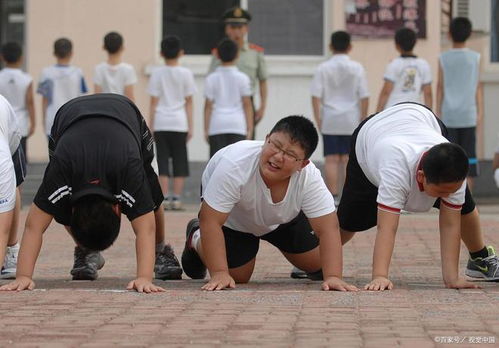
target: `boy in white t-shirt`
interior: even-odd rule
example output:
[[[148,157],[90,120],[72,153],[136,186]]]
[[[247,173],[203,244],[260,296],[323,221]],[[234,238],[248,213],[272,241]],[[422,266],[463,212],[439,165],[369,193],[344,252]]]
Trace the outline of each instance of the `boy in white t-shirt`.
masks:
[[[25,176],[26,164],[23,151],[20,143],[21,135],[17,126],[17,117],[12,107],[4,97],[0,96],[0,261],[0,279],[8,279],[15,278],[17,265],[17,258],[19,250],[17,235],[18,218],[21,205],[19,189],[18,188],[24,180]]]
[[[124,50],[123,39],[122,35],[116,32],[111,32],[105,35],[103,48],[107,51],[108,57],[107,61],[99,64],[95,67],[94,78],[94,87],[95,93],[114,93],[123,95],[134,101],[134,86],[137,82],[137,78],[134,67],[132,65],[122,62],[122,55]]]
[[[340,188],[343,184],[350,145],[351,134],[359,124],[367,115],[369,93],[364,69],[361,64],[350,59],[348,55],[352,47],[349,34],[343,30],[332,33],[330,47],[334,55],[317,68],[311,85],[312,103],[315,120],[323,136],[323,143],[325,162],[324,168],[327,186],[333,195],[337,204]]]
[[[222,63],[215,70],[207,76],[205,84],[204,129],[206,139],[209,143],[210,147],[210,157],[212,157],[217,151],[226,146],[233,143],[250,138],[253,132],[253,112],[251,98],[251,91],[250,80],[248,76],[240,71],[235,65],[238,57],[238,47],[236,43],[229,39],[224,39],[217,45],[217,54]]]
[[[393,284],[387,277],[401,210],[413,212],[425,212],[434,207],[440,210],[439,218],[443,280],[447,288],[475,288],[478,286],[460,277],[458,272],[460,243],[461,238],[470,252],[470,256],[465,273],[470,277],[488,280],[499,280],[499,260],[492,246],[485,246],[481,230],[478,212],[465,180],[469,169],[468,159],[463,149],[458,145],[450,143],[445,137],[446,129],[442,122],[426,107],[415,103],[400,103],[368,118],[354,132],[343,197],[337,209],[343,244],[349,241],[356,233],[377,226],[377,234],[374,248],[372,281],[364,287],[368,290],[378,290],[393,289]]]
[[[235,287],[235,283],[247,283],[252,275],[260,239],[266,240],[278,248],[291,263],[308,272],[323,275],[322,290],[357,291],[356,287],[348,284],[342,280],[342,249],[334,201],[323,180],[319,171],[309,159],[318,144],[318,134],[311,121],[301,116],[290,116],[279,120],[263,141],[241,141],[218,151],[209,161],[202,177],[202,202],[198,219],[191,220],[187,226],[185,247],[182,256],[182,263],[185,273],[193,279],[204,279],[207,267],[212,278],[202,288],[206,290],[218,290]]]
[[[408,28],[400,28],[395,35],[395,43],[396,49],[400,54],[400,56],[391,61],[387,66],[384,76],[384,84],[378,100],[377,112],[401,102],[415,102],[420,103],[420,95],[423,91],[424,99],[424,104],[431,109],[432,107],[432,93],[431,84],[432,80],[431,69],[427,61],[414,55],[413,50],[417,40],[415,32]]]
[[[43,69],[39,81],[37,92],[42,95],[42,111],[45,134],[49,137],[56,113],[59,108],[68,101],[72,99],[87,93],[87,87],[84,79],[82,69],[69,65],[73,55],[73,49],[71,41],[66,38],[59,38],[54,43],[54,53],[57,63]]]
[[[21,137],[21,144],[25,155],[27,155],[27,138],[33,134],[35,129],[35,114],[32,77],[21,70],[23,55],[21,46],[15,42],[8,42],[2,46],[1,52],[5,66],[0,72],[0,94],[5,97],[15,111],[17,118],[17,123]]]
[[[159,173],[159,179],[165,199],[165,209],[182,210],[181,198],[184,186],[185,178],[189,176],[189,170],[187,148],[187,142],[191,139],[193,131],[193,96],[196,91],[196,87],[193,73],[188,69],[179,65],[179,60],[183,53],[181,40],[176,36],[169,36],[161,41],[161,54],[165,61],[165,65],[152,71],[149,83],[148,92],[151,96],[150,109],[150,126],[153,130],[157,149],[157,158]],[[168,178],[173,176],[173,194],[170,200],[168,196],[169,186]],[[172,169],[168,162],[172,159]]]

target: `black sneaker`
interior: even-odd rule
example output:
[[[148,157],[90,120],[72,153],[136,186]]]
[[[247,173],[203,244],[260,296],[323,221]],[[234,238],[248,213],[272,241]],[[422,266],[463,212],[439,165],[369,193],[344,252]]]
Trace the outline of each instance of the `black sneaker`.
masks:
[[[177,280],[182,278],[182,269],[178,260],[175,255],[171,246],[167,244],[160,252],[156,252],[156,257],[154,269],[156,279],[167,280]]]
[[[315,272],[309,273],[302,270],[297,267],[293,267],[292,271],[291,272],[290,277],[294,279],[309,279],[315,281],[319,280],[323,280],[323,275],[321,270]]]
[[[473,259],[470,257],[468,261],[467,266],[465,273],[469,277],[481,279],[489,281],[499,281],[499,258],[496,254],[494,248],[491,246],[487,246],[488,254],[489,256],[484,258],[480,257]]]
[[[72,269],[70,272],[73,280],[96,280],[98,276],[98,271],[105,265],[105,260],[99,251],[90,251],[82,248],[76,245],[74,252],[74,264]]]
[[[193,279],[204,279],[207,273],[206,267],[199,256],[195,249],[190,246],[192,238],[193,233],[199,228],[199,221],[197,218],[191,220],[188,224],[186,230],[186,240],[184,249],[181,258],[182,266],[186,275]]]

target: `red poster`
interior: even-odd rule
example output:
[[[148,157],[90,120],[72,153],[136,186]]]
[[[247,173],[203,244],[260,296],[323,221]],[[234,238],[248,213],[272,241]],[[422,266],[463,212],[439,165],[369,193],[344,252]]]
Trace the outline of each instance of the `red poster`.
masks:
[[[418,38],[426,38],[426,0],[350,0],[346,6],[346,26],[347,30],[351,35],[359,37],[380,38],[393,37],[396,30],[403,27],[407,27],[413,29],[417,34]]]

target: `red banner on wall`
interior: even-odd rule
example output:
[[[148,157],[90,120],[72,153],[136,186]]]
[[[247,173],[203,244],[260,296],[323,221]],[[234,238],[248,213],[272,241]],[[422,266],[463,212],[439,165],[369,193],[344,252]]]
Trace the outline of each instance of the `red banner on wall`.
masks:
[[[351,35],[356,36],[372,38],[378,38],[393,37],[396,30],[403,27],[407,27],[413,29],[417,34],[418,38],[426,38],[426,0],[351,0],[346,2],[346,26],[347,30]]]

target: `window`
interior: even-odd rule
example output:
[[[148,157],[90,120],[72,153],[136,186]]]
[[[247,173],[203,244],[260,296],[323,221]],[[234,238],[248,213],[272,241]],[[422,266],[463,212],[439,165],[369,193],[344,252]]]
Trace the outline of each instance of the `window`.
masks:
[[[324,4],[324,0],[250,0],[248,3],[248,10],[252,15],[252,20],[249,35],[249,41],[265,47],[265,54],[288,55],[324,55]]]
[[[24,0],[5,0],[0,2],[0,41],[2,44],[11,41],[15,41],[22,45],[24,44]]]
[[[187,54],[210,54],[211,50],[224,35],[224,29],[221,19],[226,9],[239,5],[239,0],[163,0],[163,37],[167,35],[178,35],[182,40],[184,49]]]
[[[492,5],[491,29],[490,31],[491,35],[491,62],[499,62],[499,0],[492,0],[491,7]]]
[[[264,47],[266,54],[287,55],[324,55],[324,0],[251,0],[247,1],[231,0],[163,0],[163,36],[170,35],[178,35],[182,40],[187,54],[210,54],[211,50],[224,35],[224,28],[221,19],[224,12],[228,9],[235,6],[245,6],[252,15],[249,34],[249,41]]]

